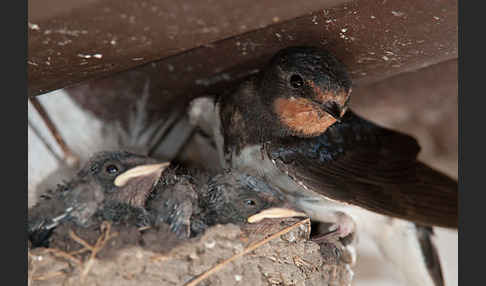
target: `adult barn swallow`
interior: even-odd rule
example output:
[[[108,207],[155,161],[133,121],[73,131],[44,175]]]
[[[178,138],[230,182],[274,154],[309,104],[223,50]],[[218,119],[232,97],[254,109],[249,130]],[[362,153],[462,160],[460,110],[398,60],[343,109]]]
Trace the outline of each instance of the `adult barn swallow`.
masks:
[[[34,206],[28,210],[28,233],[32,246],[48,246],[50,236],[54,228],[64,221],[69,221],[78,226],[87,227],[96,222],[95,218],[113,221],[124,219],[128,213],[135,214],[140,225],[147,224],[149,220],[144,209],[146,199],[152,191],[162,172],[168,165],[168,163],[160,163],[150,158],[122,151],[102,152],[93,155],[87,163],[72,180],[53,191],[49,191],[40,197],[40,201]]]
[[[420,230],[422,226],[440,226],[457,228],[457,182],[418,161],[417,156],[420,148],[416,140],[409,136],[377,125],[358,116],[348,108],[352,83],[344,65],[327,51],[309,47],[289,47],[278,52],[261,72],[250,77],[235,89],[214,100],[207,98],[199,98],[192,102],[189,112],[191,121],[203,126],[214,126],[210,131],[218,149],[223,167],[235,168],[250,174],[264,177],[313,219],[336,224],[342,238],[356,231],[371,233],[386,256],[405,273],[410,285],[420,280],[420,285],[440,285],[431,275],[423,261],[430,261],[429,255],[437,256],[434,250],[426,251],[420,247],[421,237],[431,235]],[[401,245],[403,249],[409,249],[402,256],[393,251],[393,245]],[[414,262],[408,265],[403,261]]]

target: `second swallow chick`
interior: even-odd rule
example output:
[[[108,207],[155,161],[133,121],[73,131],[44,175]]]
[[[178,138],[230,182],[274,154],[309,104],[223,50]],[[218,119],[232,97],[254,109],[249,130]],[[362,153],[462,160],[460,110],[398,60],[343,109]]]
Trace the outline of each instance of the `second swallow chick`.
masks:
[[[288,204],[277,190],[271,187],[263,180],[243,173],[230,171],[211,177],[200,171],[189,170],[176,167],[172,167],[164,171],[159,183],[147,203],[147,210],[153,218],[154,224],[165,223],[169,224],[172,231],[182,238],[194,237],[204,232],[208,227],[218,224],[225,224],[229,223],[238,224],[246,223],[250,217],[266,209],[275,208],[287,209],[289,213],[278,213],[277,217],[291,216],[299,212],[291,210],[292,206]]]

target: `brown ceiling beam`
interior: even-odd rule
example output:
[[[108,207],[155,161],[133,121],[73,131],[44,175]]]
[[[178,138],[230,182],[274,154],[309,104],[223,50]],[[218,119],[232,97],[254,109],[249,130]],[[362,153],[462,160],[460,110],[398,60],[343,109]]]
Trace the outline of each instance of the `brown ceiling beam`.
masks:
[[[35,95],[85,80],[128,69],[213,42],[287,20],[342,3],[348,0],[315,0],[303,1],[281,0],[249,1],[227,0],[202,0],[194,1],[148,0],[139,1],[123,0],[29,0],[28,51],[28,78],[30,95]]]
[[[288,1],[278,1],[282,6],[275,5],[273,10],[268,7],[258,6],[271,1],[254,1],[259,9],[247,8],[253,5],[244,1],[248,13],[244,17],[225,6],[220,17],[214,13],[225,1],[217,1],[198,16],[205,24],[203,29],[206,33],[195,32],[188,19],[195,19],[196,3],[189,5],[186,9],[173,7],[184,19],[187,29],[178,28],[173,34],[167,24],[171,20],[162,21],[160,17],[150,18],[135,13],[118,13],[116,17],[128,22],[134,21],[133,27],[127,24],[116,28],[111,24],[105,23],[100,16],[92,15],[92,21],[86,21],[82,13],[86,8],[73,9],[68,15],[76,14],[72,21],[79,25],[66,30],[56,30],[40,21],[37,27],[30,23],[29,42],[29,94],[34,95],[90,79],[109,75],[157,59],[162,59],[129,71],[148,75],[159,96],[170,94],[199,94],[207,91],[208,86],[230,83],[259,68],[279,49],[292,45],[308,45],[325,47],[338,56],[348,67],[356,84],[372,83],[408,71],[428,66],[457,57],[457,0],[426,1],[414,1],[388,0],[376,1],[359,0],[341,4],[325,9],[316,9],[310,14],[300,11],[304,16],[286,21],[284,16],[293,17],[287,12],[296,8]],[[247,33],[235,24],[228,28],[224,23],[228,23],[228,13],[237,13],[231,19],[237,22],[245,17],[253,19],[259,14],[260,21],[256,26],[246,21],[246,27],[264,27]],[[53,41],[54,36],[66,39],[83,38],[60,46],[59,41],[43,44],[45,40]],[[100,11],[119,9],[120,1],[102,1],[111,4]],[[56,18],[48,20],[59,27],[68,25]],[[273,21],[269,15],[277,15],[279,22],[269,26]],[[138,30],[142,25],[149,30],[145,35]],[[114,32],[123,33],[125,37],[112,37]],[[213,41],[229,35],[233,37],[218,41]],[[78,36],[66,35],[73,32],[77,30]],[[321,1],[302,1],[308,4]],[[275,11],[270,14],[259,10]],[[132,36],[135,44],[129,44]],[[46,35],[46,29],[52,31]],[[330,4],[324,0],[323,5]]]

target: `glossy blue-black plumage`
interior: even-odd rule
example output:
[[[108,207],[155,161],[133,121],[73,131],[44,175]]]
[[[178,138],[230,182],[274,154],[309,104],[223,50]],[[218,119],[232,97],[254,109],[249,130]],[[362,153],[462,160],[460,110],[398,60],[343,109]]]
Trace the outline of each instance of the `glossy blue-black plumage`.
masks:
[[[295,137],[277,138],[265,143],[265,149],[278,168],[287,173],[294,179],[301,182],[308,188],[328,198],[356,205],[381,213],[410,220],[427,225],[436,225],[448,227],[457,227],[457,182],[418,161],[417,156],[420,148],[415,139],[407,135],[381,127],[358,116],[349,110],[343,118],[321,135],[313,138],[301,138]]]

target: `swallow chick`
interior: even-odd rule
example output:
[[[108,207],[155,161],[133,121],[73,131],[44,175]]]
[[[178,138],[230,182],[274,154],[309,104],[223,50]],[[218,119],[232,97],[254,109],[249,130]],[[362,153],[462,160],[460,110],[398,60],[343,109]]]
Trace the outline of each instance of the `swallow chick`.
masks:
[[[160,163],[150,158],[123,151],[103,152],[95,154],[70,182],[59,186],[55,191],[48,191],[40,197],[40,201],[28,211],[28,236],[33,247],[42,246],[48,247],[49,238],[55,228],[60,224],[68,221],[80,227],[87,227],[102,219],[116,222],[128,219],[134,219],[136,224],[145,225],[150,222],[144,208],[146,200],[152,191],[162,172],[168,165],[168,163]]]
[[[149,197],[147,201],[146,208],[151,217],[152,225],[156,227],[167,224],[172,232],[176,234],[179,238],[183,239],[191,237],[191,219],[193,214],[198,211],[199,189],[206,183],[207,178],[205,172],[200,172],[194,169],[188,169],[175,165],[168,168],[164,171],[155,189]]]
[[[410,267],[419,269],[414,272],[423,285],[438,285],[425,270],[427,266],[423,262],[430,253],[422,251],[419,245],[421,233],[418,226],[437,226],[457,228],[457,182],[417,160],[420,147],[415,139],[399,132],[384,128],[358,116],[348,108],[352,87],[352,82],[343,64],[326,50],[309,47],[289,47],[278,52],[261,72],[250,77],[233,90],[223,94],[215,100],[208,98],[199,98],[191,103],[189,114],[191,121],[203,126],[214,126],[209,131],[218,150],[222,167],[236,169],[266,179],[313,219],[322,222],[332,223],[342,238],[354,233],[365,232],[372,235],[387,257],[405,273],[403,258],[391,252],[392,244],[401,244],[407,249],[414,249],[404,254],[408,260],[416,262]],[[384,234],[388,228],[400,242],[390,242]]]
[[[157,187],[147,202],[147,211],[151,214],[154,227],[161,223],[169,225],[171,230],[181,238],[191,238],[203,233],[208,227],[218,224],[241,224],[249,222],[257,222],[265,218],[281,218],[305,215],[286,202],[284,198],[276,189],[272,188],[263,180],[243,173],[227,171],[212,177],[203,172],[176,167],[169,167],[163,174]],[[254,216],[266,209],[267,212]]]
[[[276,189],[272,187],[265,181],[260,178],[236,171],[227,171],[224,173],[211,178],[205,187],[201,189],[200,198],[198,203],[200,211],[194,215],[194,224],[193,229],[197,232],[201,232],[200,226],[208,226],[231,223],[236,224],[251,223],[255,223],[266,218],[280,218],[300,216],[307,216],[287,202],[282,194]]]

